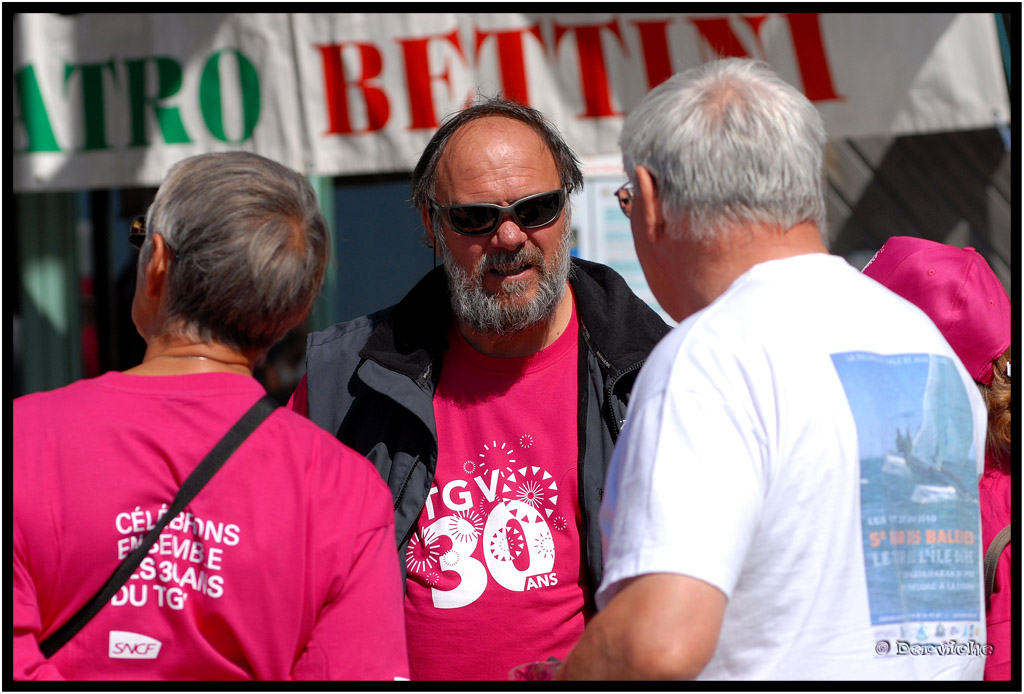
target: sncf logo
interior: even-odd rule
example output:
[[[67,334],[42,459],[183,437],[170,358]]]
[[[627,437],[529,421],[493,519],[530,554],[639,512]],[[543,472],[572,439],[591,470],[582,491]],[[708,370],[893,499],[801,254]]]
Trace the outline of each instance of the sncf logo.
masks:
[[[110,631],[109,636],[109,650],[108,654],[110,658],[129,659],[154,659],[158,656],[162,643],[150,637],[136,633],[121,631]]]

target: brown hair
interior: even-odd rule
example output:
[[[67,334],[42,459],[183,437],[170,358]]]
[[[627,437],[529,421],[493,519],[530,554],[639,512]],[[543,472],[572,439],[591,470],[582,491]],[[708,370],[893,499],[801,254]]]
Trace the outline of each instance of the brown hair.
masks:
[[[1011,359],[1011,346],[997,359],[993,362],[993,377],[989,386],[978,384],[988,409],[988,431],[986,445],[986,455],[1007,468],[1009,462],[1012,442],[1011,409],[1011,378],[1006,374],[1007,366]]]

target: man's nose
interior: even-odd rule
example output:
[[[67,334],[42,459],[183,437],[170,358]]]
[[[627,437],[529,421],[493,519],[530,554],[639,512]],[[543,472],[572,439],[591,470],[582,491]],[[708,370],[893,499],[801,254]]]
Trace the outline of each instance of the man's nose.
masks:
[[[498,230],[493,234],[492,240],[492,244],[503,249],[513,250],[521,246],[527,238],[527,234],[510,214],[506,214],[499,222]]]

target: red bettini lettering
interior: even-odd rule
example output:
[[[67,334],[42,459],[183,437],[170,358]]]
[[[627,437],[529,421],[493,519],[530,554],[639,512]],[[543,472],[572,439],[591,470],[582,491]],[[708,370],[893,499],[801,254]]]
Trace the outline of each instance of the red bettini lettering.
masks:
[[[663,20],[659,21],[634,21],[639,33],[645,68],[648,89],[651,89],[669,78],[672,74],[672,69],[667,31],[667,27],[671,20]]]
[[[844,98],[836,92],[824,46],[818,13],[795,13],[785,15],[788,22],[805,94],[810,101],[840,100]]]
[[[703,39],[704,43],[700,44],[702,59],[706,61],[718,57],[736,57],[745,58],[750,57],[749,53],[735,33],[727,17],[709,17],[707,18],[688,18],[689,22],[697,29],[699,39]],[[760,15],[754,17],[744,18],[751,27],[757,29],[766,15]],[[704,50],[705,44],[711,51],[712,55],[707,55]],[[762,55],[757,57],[763,58],[763,50]]]
[[[612,105],[606,64],[601,41],[601,30],[608,30],[614,35],[622,49],[623,55],[628,53],[622,38],[617,19],[613,19],[604,25],[578,26],[564,26],[554,23],[556,49],[563,36],[571,30],[575,32],[580,67],[585,109],[580,118],[596,118],[621,115],[621,111],[616,110]]]
[[[532,34],[544,48],[544,42],[539,23],[526,29],[490,31],[475,30],[475,60],[479,62],[480,53],[483,45],[487,38],[492,36],[496,38],[498,56],[503,92],[506,97],[529,106],[529,92],[525,62],[523,41],[526,34]]]
[[[381,75],[383,64],[380,52],[374,45],[352,42],[315,46],[320,52],[323,64],[325,87],[325,96],[328,114],[328,129],[324,134],[351,134],[356,132],[351,125],[348,89],[354,87],[360,90],[365,104],[367,123],[366,128],[357,132],[370,132],[382,129],[387,123],[390,113],[390,106],[385,92],[378,86],[373,85],[369,82]],[[361,73],[359,78],[352,83],[345,80],[341,53],[343,47],[349,45],[356,47],[360,54]]]
[[[453,29],[449,34],[412,39],[397,39],[402,48],[406,74],[406,81],[410,105],[410,129],[432,129],[438,126],[431,89],[432,81],[440,80],[447,83],[451,97],[451,86],[450,63],[446,57],[443,72],[436,75],[430,73],[428,47],[432,40],[443,39],[452,45],[463,62],[466,62],[457,29]]]
[[[836,92],[824,45],[820,22],[820,15],[816,13],[792,13],[781,15],[788,23],[798,70],[802,81],[805,95],[812,101],[836,100],[844,98]],[[697,30],[701,44],[702,59],[707,60],[717,57],[751,57],[750,53],[735,33],[727,17],[712,17],[708,18],[687,18]],[[751,29],[756,47],[757,58],[765,59],[765,51],[760,38],[761,27],[768,15],[751,15],[740,17]],[[705,44],[713,54],[708,56],[704,49]]]

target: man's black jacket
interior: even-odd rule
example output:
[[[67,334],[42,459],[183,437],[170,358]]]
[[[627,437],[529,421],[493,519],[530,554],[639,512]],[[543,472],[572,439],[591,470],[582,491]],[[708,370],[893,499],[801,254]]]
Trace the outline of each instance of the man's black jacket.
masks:
[[[447,343],[446,334],[452,317],[444,269],[438,268],[426,275],[397,305],[311,334],[307,342],[308,411],[311,419],[373,462],[391,490],[394,500],[397,542],[401,558],[433,484],[438,452],[433,400]],[[574,258],[569,280],[574,292],[579,323],[578,394],[578,491],[582,519],[581,536],[592,592],[597,590],[602,577],[602,549],[598,513],[611,452],[625,418],[629,394],[638,372],[652,348],[670,330],[663,320],[633,293],[618,274],[602,265]]]

